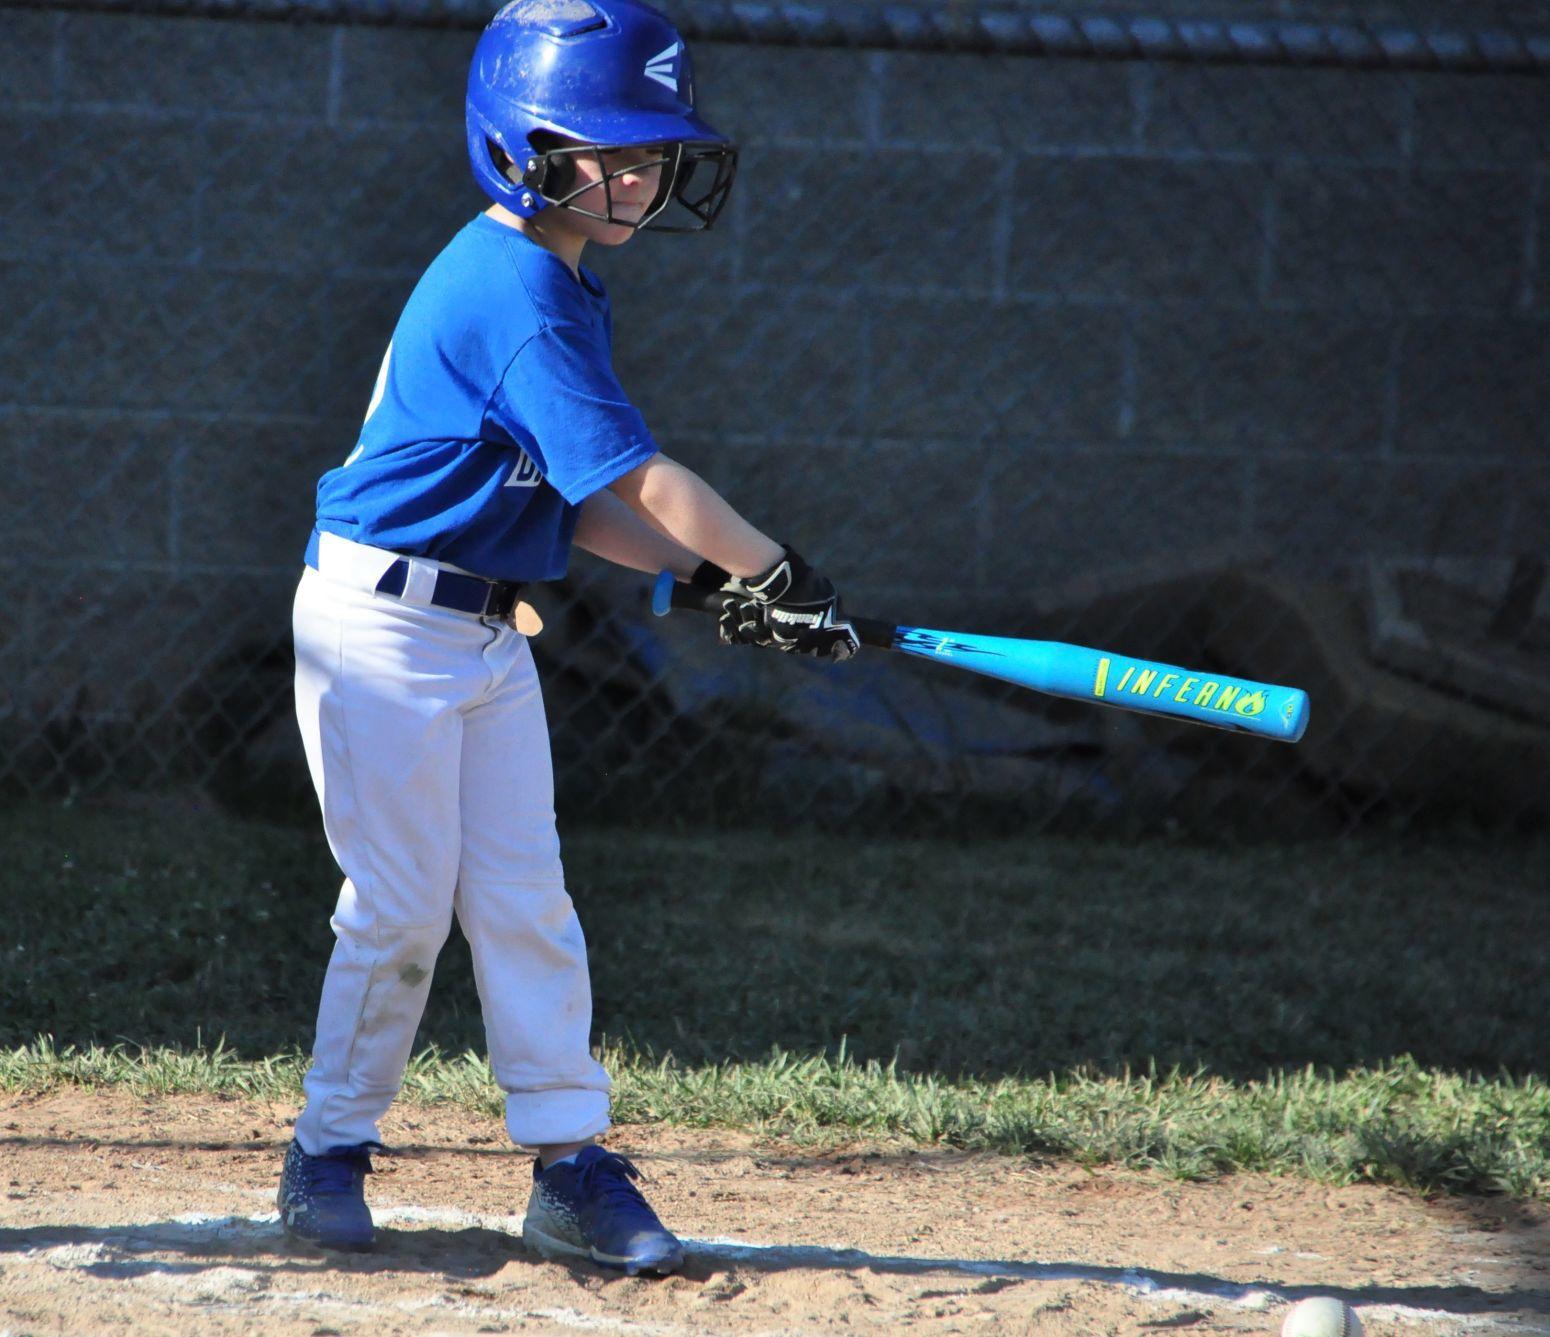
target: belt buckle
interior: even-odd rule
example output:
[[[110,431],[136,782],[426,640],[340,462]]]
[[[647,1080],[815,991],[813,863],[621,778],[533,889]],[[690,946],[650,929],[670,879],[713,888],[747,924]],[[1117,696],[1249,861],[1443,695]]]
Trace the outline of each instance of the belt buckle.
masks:
[[[491,582],[487,590],[485,616],[496,618],[503,621],[509,621],[520,586],[510,582]]]

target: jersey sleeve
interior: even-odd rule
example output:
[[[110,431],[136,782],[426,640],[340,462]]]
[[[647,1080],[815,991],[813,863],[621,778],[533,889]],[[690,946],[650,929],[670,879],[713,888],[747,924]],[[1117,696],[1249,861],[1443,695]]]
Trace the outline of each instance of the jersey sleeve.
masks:
[[[559,324],[546,326],[526,342],[506,370],[487,408],[494,425],[530,454],[546,481],[573,506],[649,458],[659,450],[640,412],[629,402],[612,369],[604,331],[579,325]]]

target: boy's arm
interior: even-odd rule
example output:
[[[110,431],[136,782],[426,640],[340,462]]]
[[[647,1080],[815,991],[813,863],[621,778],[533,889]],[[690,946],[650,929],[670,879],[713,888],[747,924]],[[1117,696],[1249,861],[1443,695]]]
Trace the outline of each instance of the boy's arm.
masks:
[[[774,645],[783,650],[835,660],[850,658],[861,644],[851,623],[845,621],[832,583],[817,573],[790,548],[778,545],[746,521],[698,475],[659,452],[609,484],[609,489],[641,521],[674,546],[705,558],[707,568],[721,568],[714,578],[731,597],[724,601],[718,634],[725,643]]]
[[[589,496],[581,505],[573,541],[575,545],[607,561],[655,575],[663,570],[670,570],[681,580],[688,582],[700,563],[698,556],[649,525],[624,502],[605,488]]]
[[[626,505],[637,517],[675,545],[707,559],[736,576],[746,578],[764,574],[783,559],[783,548],[746,521],[698,475],[659,452],[609,485],[608,490]]]

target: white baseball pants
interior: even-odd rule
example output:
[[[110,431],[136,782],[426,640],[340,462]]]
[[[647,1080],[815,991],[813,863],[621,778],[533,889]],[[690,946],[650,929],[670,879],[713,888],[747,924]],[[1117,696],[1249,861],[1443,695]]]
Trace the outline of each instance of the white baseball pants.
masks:
[[[585,1140],[609,1127],[609,1078],[590,1053],[591,998],[583,934],[564,884],[554,819],[552,769],[542,698],[526,638],[507,626],[427,604],[436,564],[413,561],[402,600],[370,592],[398,555],[324,535],[317,570],[305,568],[294,605],[297,716],[330,847],[346,878],[331,922],[336,940],[322,990],[314,1052],[295,1138],[307,1154],[378,1140],[378,1122],[399,1089],[425,1004],[436,958],[455,914],[471,949],[493,1073],[505,1093],[507,1129],[515,1143],[532,1146]]]

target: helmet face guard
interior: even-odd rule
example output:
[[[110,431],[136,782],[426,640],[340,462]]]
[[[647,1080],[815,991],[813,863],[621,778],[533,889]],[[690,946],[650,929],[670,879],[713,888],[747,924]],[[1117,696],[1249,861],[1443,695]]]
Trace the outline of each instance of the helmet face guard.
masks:
[[[676,142],[658,146],[614,145],[605,144],[565,146],[536,151],[525,160],[522,185],[546,204],[619,227],[677,233],[709,230],[727,203],[736,173],[737,147],[726,143]],[[611,183],[625,175],[654,169],[661,168],[658,190],[639,219],[617,217]],[[661,150],[656,157],[609,172],[603,156],[624,149],[644,147]],[[596,161],[599,180],[577,183],[576,158],[589,157]],[[588,203],[596,204],[601,193],[602,211],[575,202],[583,196],[592,196]],[[675,203],[680,208],[669,215],[666,211]]]
[[[476,181],[490,198],[524,219],[552,206],[623,227],[685,233],[709,228],[726,205],[736,171],[737,147],[696,114],[693,69],[688,51],[669,19],[641,0],[510,0],[481,35],[470,69],[465,118],[470,159]],[[616,217],[613,183],[622,175],[655,165],[663,171],[659,190],[639,219]],[[655,149],[658,157],[646,163],[607,171],[602,155],[626,148]],[[593,154],[601,181],[576,185],[575,156]],[[515,165],[520,181],[507,176],[502,154]]]

